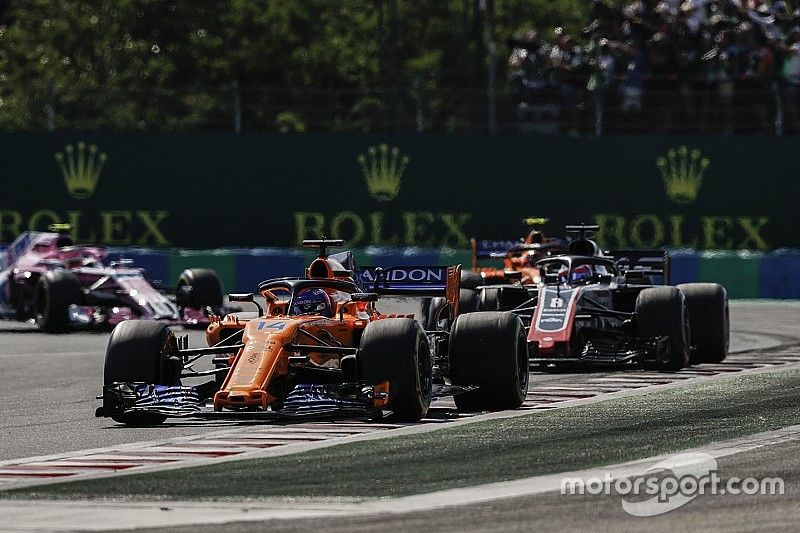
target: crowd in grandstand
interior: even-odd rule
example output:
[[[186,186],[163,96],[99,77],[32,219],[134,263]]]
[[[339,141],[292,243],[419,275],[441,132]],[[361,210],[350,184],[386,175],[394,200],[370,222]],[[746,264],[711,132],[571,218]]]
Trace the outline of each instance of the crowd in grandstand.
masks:
[[[616,7],[603,0],[593,0],[589,22],[579,35],[571,35],[558,27],[549,35],[531,29],[513,40],[509,65],[519,97],[520,127],[530,131],[578,133],[591,130],[627,132],[651,131],[779,134],[800,132],[800,9],[793,11],[787,0],[632,0]]]

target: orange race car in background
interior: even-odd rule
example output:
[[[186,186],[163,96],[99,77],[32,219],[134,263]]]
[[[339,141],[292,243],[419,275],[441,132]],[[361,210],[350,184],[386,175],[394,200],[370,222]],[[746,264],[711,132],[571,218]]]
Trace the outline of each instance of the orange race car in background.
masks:
[[[545,257],[563,254],[567,249],[567,243],[561,239],[546,237],[542,229],[543,225],[548,222],[547,218],[530,217],[522,220],[530,229],[526,237],[517,241],[489,240],[483,240],[471,239],[471,250],[472,254],[471,271],[462,273],[462,288],[474,288],[480,285],[487,285],[499,283],[506,283],[509,278],[520,279],[523,285],[537,284],[541,282],[538,269],[535,265],[537,261]],[[503,268],[489,267],[481,267],[479,262],[483,259],[501,259],[503,263]],[[519,273],[515,276],[509,276],[509,272]]]
[[[233,313],[210,324],[206,332],[208,347],[189,349],[186,338],[177,338],[167,325],[150,321],[125,322],[117,326],[110,337],[105,362],[103,405],[96,413],[127,424],[150,424],[164,421],[169,416],[238,416],[264,418],[339,416],[388,417],[409,422],[423,418],[434,398],[452,394],[459,411],[516,409],[525,398],[528,382],[528,357],[524,326],[516,314],[505,312],[483,312],[459,315],[459,267],[427,267],[357,268],[350,252],[328,256],[327,248],[342,245],[342,241],[304,241],[305,245],[319,248],[318,257],[310,263],[303,277],[272,279],[259,284],[258,293],[267,304],[256,313]],[[439,309],[452,327],[427,331],[410,315],[382,314],[375,305],[381,295],[418,296],[441,296],[447,303]],[[217,379],[197,386],[181,386],[181,379],[215,375]],[[214,370],[195,370],[192,366],[203,356],[213,356]],[[252,294],[229,295],[231,300],[257,303]]]
[[[471,239],[471,270],[462,270],[460,280],[460,309],[463,314],[481,309],[486,310],[500,309],[498,301],[479,301],[483,298],[502,298],[502,287],[495,291],[478,291],[479,287],[493,285],[505,285],[513,283],[527,287],[534,287],[542,282],[536,262],[542,258],[559,255],[567,252],[569,244],[565,240],[546,237],[542,229],[543,225],[548,222],[548,218],[530,217],[522,221],[530,229],[526,237],[517,241],[501,240],[483,240]],[[426,300],[423,310],[427,330],[437,327],[437,318],[440,314],[440,309],[447,303],[440,297]],[[502,260],[503,268],[481,266],[480,262],[487,259]]]

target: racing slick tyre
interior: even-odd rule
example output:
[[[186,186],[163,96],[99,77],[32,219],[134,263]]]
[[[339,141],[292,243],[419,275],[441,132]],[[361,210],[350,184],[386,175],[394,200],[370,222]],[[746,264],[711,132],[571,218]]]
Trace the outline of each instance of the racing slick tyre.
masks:
[[[60,333],[69,330],[69,305],[80,303],[83,297],[83,292],[79,280],[73,272],[63,270],[61,271],[50,271],[41,276],[36,286],[34,307],[36,323],[41,330],[50,333]]]
[[[478,310],[479,295],[479,291],[472,289],[467,289],[461,288],[459,296],[459,314],[470,313],[474,312]]]
[[[478,309],[484,311],[506,311],[511,310],[521,305],[530,299],[527,289],[519,286],[497,286],[495,287],[486,287],[481,290]]]
[[[484,285],[484,279],[480,273],[468,270],[462,270],[460,280],[460,287],[466,289],[475,289],[480,286]]]
[[[440,297],[432,298],[426,316],[425,327],[426,331],[449,330],[450,326],[449,322],[443,326],[439,322],[445,318],[446,312],[441,310],[447,306],[447,302],[446,298]],[[459,314],[464,314],[474,312],[477,310],[479,299],[479,291],[472,289],[467,289],[461,288],[459,296]],[[436,320],[438,316],[441,320]],[[440,311],[443,314],[439,315]]]
[[[683,293],[675,287],[664,286],[644,289],[640,292],[636,300],[635,307],[636,329],[638,336],[645,337],[653,337],[668,336],[669,346],[666,360],[661,362],[661,368],[667,370],[679,370],[689,364],[689,350],[690,330],[689,315]]]
[[[188,307],[201,310],[210,307],[215,311],[221,309],[223,302],[223,293],[221,283],[215,271],[210,269],[198,268],[184,270],[179,278],[177,286],[177,302],[180,307]]]
[[[689,283],[676,286],[684,294],[688,307],[692,344],[694,348],[691,359],[691,363],[719,363],[725,359],[729,350],[729,340],[730,332],[728,299],[726,289],[721,285],[714,283]]]
[[[428,340],[420,324],[413,319],[401,318],[390,318],[369,323],[363,333],[360,348],[356,357],[359,374],[362,380],[369,382],[377,382],[390,381],[389,393],[390,397],[386,409],[392,412],[391,418],[398,421],[419,421],[427,412],[431,401],[433,380],[433,365]]]
[[[461,411],[502,410],[519,408],[527,395],[529,373],[529,363],[525,330],[519,316],[506,312],[480,312],[458,316],[451,331],[449,346],[450,378],[453,385],[477,385],[479,388],[454,395],[455,406]]]
[[[116,382],[141,382],[160,385],[180,385],[180,365],[173,355],[177,353],[177,341],[175,335],[167,325],[161,322],[144,320],[130,320],[119,323],[112,332],[107,346],[104,369],[104,385],[110,385]],[[152,413],[127,413],[111,417],[115,422],[131,425],[153,425],[166,421],[166,416]]]
[[[435,297],[430,299],[427,310],[423,309],[425,319],[424,326],[426,331],[431,331],[439,329],[439,320],[436,319],[441,311],[443,314],[440,318],[444,318],[444,312],[442,310],[447,304],[446,298],[440,297]]]

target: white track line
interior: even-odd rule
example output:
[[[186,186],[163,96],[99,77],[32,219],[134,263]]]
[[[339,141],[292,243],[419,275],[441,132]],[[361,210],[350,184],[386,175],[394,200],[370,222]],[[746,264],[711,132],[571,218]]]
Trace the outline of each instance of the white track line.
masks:
[[[681,453],[705,453],[717,458],[724,457],[782,443],[800,440],[800,426],[792,426],[783,429],[761,433],[692,449],[598,468],[536,476],[514,480],[397,498],[355,501],[344,499],[313,499],[299,503],[272,498],[252,503],[232,503],[165,501],[153,503],[134,502],[60,501],[38,500],[22,501],[0,500],[0,526],[3,531],[95,531],[107,529],[120,529],[172,527],[200,524],[204,525],[272,520],[384,514],[416,513],[448,507],[470,505],[558,491],[564,478],[604,478],[608,476],[613,479],[643,475],[658,462]]]
[[[339,424],[300,424],[296,426],[257,426],[145,443],[135,443],[107,448],[0,462],[0,490],[31,487],[68,481],[104,478],[184,468],[239,460],[281,456],[329,447],[345,443],[430,432],[443,428],[489,420],[530,415],[543,409],[564,408],[618,398],[648,394],[655,391],[676,388],[739,375],[800,368],[800,361],[793,364],[782,363],[711,375],[694,376],[690,379],[671,380],[667,378],[680,374],[664,374],[656,384],[648,380],[638,381],[643,386],[636,388],[623,388],[619,392],[607,393],[587,392],[586,397],[562,396],[539,396],[534,392],[534,403],[527,403],[523,409],[440,420],[436,423],[372,425],[368,423],[349,423],[348,427],[355,425],[362,432],[343,436],[338,436]],[[4,473],[2,469],[34,463],[69,460],[93,460],[91,456],[99,456],[97,463],[107,462],[108,458],[118,456],[129,461],[142,457],[138,466],[120,470],[112,468],[75,471],[69,476],[63,476],[65,469],[55,467],[49,470],[53,475],[49,478],[46,471],[42,471],[36,476],[18,474],[14,471]],[[329,438],[319,439],[320,433],[308,432],[309,439],[284,438],[285,435],[301,436],[297,429],[316,428],[329,433]],[[241,440],[253,435],[253,446],[242,445]],[[590,378],[589,382],[594,383],[607,378]],[[229,445],[228,440],[237,441],[235,447]],[[736,367],[735,361],[731,361],[730,367]],[[642,372],[643,377],[652,377],[647,373]]]

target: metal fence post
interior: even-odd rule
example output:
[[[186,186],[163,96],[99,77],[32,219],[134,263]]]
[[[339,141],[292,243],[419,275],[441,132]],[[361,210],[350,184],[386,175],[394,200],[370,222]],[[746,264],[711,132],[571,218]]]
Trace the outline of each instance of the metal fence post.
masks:
[[[233,95],[234,125],[234,131],[238,134],[241,130],[241,97],[240,88],[238,80],[234,80],[232,84]]]
[[[782,92],[780,84],[780,80],[779,80],[773,84],[773,91],[775,95],[776,103],[775,128],[775,134],[778,138],[783,136],[784,122],[784,114]]]

